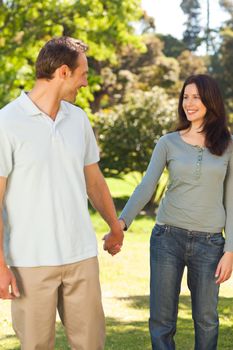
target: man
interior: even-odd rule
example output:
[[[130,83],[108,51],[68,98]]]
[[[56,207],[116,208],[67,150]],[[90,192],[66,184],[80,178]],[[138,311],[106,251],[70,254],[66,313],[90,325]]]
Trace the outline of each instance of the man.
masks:
[[[87,117],[83,110],[73,105],[78,89],[87,86],[88,65],[85,53],[87,46],[80,41],[66,37],[60,37],[49,41],[40,51],[36,64],[36,83],[29,93],[24,92],[0,111],[0,199],[2,215],[0,221],[0,297],[4,299],[12,299],[12,322],[15,331],[20,340],[22,350],[49,350],[54,348],[56,308],[57,308],[65,328],[69,344],[73,350],[99,350],[104,348],[105,331],[100,288],[97,255],[97,244],[88,212],[87,196],[111,228],[105,248],[112,254],[118,252],[123,241],[123,235],[108,188],[98,166],[99,154],[93,132]]]

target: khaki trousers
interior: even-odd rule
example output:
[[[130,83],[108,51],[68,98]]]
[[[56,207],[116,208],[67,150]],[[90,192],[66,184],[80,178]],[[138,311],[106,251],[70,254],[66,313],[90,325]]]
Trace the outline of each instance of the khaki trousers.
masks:
[[[69,344],[72,350],[104,350],[105,330],[104,316],[101,299],[101,293],[99,281],[99,274],[98,259],[95,257],[77,263],[51,267],[40,267],[24,268],[12,267],[12,270],[16,277],[21,297],[12,301],[12,319],[13,327],[21,343],[21,350],[53,350],[55,342],[55,334],[56,308],[58,310],[60,317],[65,329]]]

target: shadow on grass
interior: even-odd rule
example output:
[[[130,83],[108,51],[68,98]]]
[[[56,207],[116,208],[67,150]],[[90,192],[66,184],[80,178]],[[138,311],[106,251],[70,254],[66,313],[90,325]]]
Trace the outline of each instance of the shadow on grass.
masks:
[[[121,319],[106,317],[106,328],[107,334],[105,350],[147,350],[151,349],[149,332],[148,329],[148,321],[129,321],[127,319]],[[191,318],[191,311],[190,296],[180,296],[179,311],[179,316],[177,325],[176,344],[178,350],[192,350],[194,347],[194,339],[193,322]],[[219,312],[221,320],[220,332],[218,348],[220,350],[232,350],[233,336],[233,298],[220,297],[219,304]],[[117,298],[128,305],[129,308],[143,309],[147,310],[149,316],[149,296],[142,295],[129,297]],[[56,326],[56,343],[55,350],[70,350],[62,324],[59,321]],[[8,335],[0,338],[0,349],[9,350],[19,350],[20,348],[15,337],[11,335]]]
[[[191,314],[191,300],[190,296],[181,295],[179,301],[179,315],[177,325],[177,333],[175,337],[177,349],[193,350],[194,346],[194,335],[193,322]],[[232,350],[233,336],[233,298],[220,297],[219,302],[220,330],[218,348],[220,350]],[[142,295],[144,296],[134,296],[121,298],[117,298],[127,303],[129,307],[139,309],[147,309],[149,314],[149,296]],[[109,349],[119,350],[124,349],[131,350],[136,349],[129,344],[128,348],[114,347],[114,342],[110,342],[113,337],[117,338],[117,334],[114,334],[111,324],[110,324],[107,331],[108,337],[110,344],[113,344]],[[148,338],[148,333],[147,322],[142,322],[143,326],[140,333],[141,344],[147,344]],[[124,322],[121,322],[122,326],[117,327],[120,329],[128,325]],[[131,325],[136,327],[136,333],[137,331],[137,322],[132,322]],[[146,349],[148,348],[142,346],[137,349]],[[123,341],[121,346],[124,346]],[[121,329],[120,333],[122,333]]]
[[[110,318],[106,318],[107,335],[106,339],[105,350],[150,350],[151,348],[150,341],[150,337],[148,331],[148,322],[138,321],[128,321],[118,320],[114,318]]]

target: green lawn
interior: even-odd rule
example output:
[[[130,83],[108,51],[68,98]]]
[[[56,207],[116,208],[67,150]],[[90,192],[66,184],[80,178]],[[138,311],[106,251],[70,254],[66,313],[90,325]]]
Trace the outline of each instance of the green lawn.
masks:
[[[102,250],[102,243],[101,239],[104,233],[106,233],[107,227],[97,214],[92,213],[92,218],[97,234],[100,247],[99,254],[103,300],[106,317],[107,331],[106,350],[151,350],[147,323],[149,310],[148,306],[149,294],[149,235],[154,222],[153,218],[141,216],[135,221],[126,235],[124,246],[121,253],[114,257],[111,256]],[[221,289],[220,296],[219,310],[221,327],[220,326],[219,350],[233,350],[233,279],[223,284]],[[193,328],[190,307],[190,299],[188,290],[186,284],[186,276],[184,276],[180,301],[178,325],[176,340],[178,350],[189,350],[193,349]],[[0,301],[0,350],[19,350],[19,344],[12,331],[10,320],[10,304],[6,301]],[[118,197],[128,197],[134,188],[134,184],[125,185],[124,191],[122,191],[120,179],[116,181],[111,179],[109,182],[114,195]],[[58,320],[57,328],[56,350],[68,350],[62,326]],[[122,203],[119,198],[117,204]]]

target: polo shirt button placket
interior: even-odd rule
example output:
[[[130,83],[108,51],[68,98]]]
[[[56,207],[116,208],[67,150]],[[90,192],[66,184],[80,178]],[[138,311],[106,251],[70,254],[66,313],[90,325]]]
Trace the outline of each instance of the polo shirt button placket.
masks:
[[[52,135],[52,140],[55,141],[56,139],[56,132],[55,125],[50,126],[52,127],[52,131],[51,129]]]

